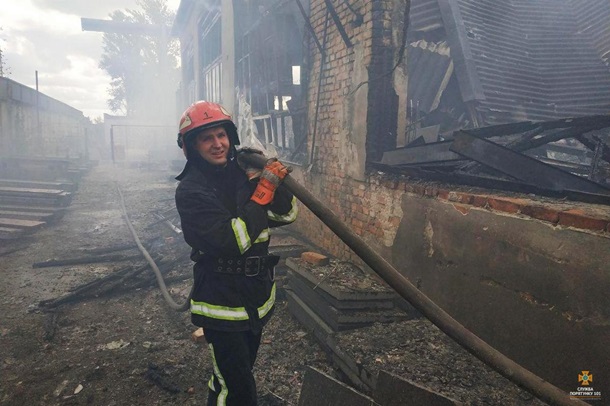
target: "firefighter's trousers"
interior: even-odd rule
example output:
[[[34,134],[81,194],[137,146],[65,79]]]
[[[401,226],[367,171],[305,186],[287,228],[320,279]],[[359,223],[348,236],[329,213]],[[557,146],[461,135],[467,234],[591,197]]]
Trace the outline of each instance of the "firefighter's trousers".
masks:
[[[256,385],[252,371],[254,365],[261,340],[261,333],[255,335],[252,331],[234,332],[229,332],[205,329],[204,334],[210,348],[214,370],[213,375],[208,384],[209,392],[207,406],[257,406],[257,401]]]

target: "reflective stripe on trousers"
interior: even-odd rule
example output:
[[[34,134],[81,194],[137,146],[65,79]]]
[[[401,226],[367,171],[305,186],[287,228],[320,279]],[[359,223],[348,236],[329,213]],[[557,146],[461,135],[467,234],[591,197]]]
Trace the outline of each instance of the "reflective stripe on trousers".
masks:
[[[191,299],[191,313],[215,319],[231,321],[243,321],[249,319],[245,307],[231,307],[215,305],[204,302],[197,302]],[[276,290],[276,284],[274,283],[268,300],[261,306],[257,309],[260,320],[266,315],[267,315],[272,308],[275,302]]]

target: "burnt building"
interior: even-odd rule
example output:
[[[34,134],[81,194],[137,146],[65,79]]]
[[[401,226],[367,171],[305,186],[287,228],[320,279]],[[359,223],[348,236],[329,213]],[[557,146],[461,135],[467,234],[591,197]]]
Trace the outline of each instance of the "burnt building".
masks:
[[[206,1],[182,0],[173,29],[182,45],[182,79],[179,97],[181,108],[198,99],[215,100],[234,110],[241,138],[255,137],[260,143],[274,145],[281,158],[294,164],[294,176],[430,298],[483,339],[530,370],[566,390],[575,389],[575,377],[584,367],[602,374],[610,359],[609,298],[610,227],[609,190],[604,171],[609,159],[608,136],[610,105],[610,27],[610,3],[603,0],[530,1],[416,0]],[[336,257],[359,263],[360,259],[304,207],[298,229]]]

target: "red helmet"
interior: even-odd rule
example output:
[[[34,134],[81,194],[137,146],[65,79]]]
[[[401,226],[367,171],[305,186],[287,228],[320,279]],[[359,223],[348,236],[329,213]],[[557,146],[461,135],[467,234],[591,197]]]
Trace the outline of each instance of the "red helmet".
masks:
[[[187,137],[195,134],[204,129],[215,127],[220,125],[224,125],[232,145],[235,146],[240,144],[236,127],[231,116],[225,108],[219,104],[206,101],[199,101],[194,103],[184,111],[179,122],[178,145],[181,149]]]

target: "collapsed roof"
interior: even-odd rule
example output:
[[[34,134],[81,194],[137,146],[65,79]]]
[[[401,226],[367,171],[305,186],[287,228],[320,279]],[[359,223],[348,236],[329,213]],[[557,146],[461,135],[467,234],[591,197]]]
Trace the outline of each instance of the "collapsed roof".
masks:
[[[414,176],[481,186],[563,196],[567,193],[587,201],[609,202],[610,189],[608,163],[610,159],[610,27],[610,1],[592,0],[584,4],[575,0],[558,1],[552,0],[515,0],[504,2],[485,0],[412,0],[409,25],[406,69],[409,79],[407,92],[409,125],[406,147],[386,152],[376,167],[394,171],[400,169]]]

